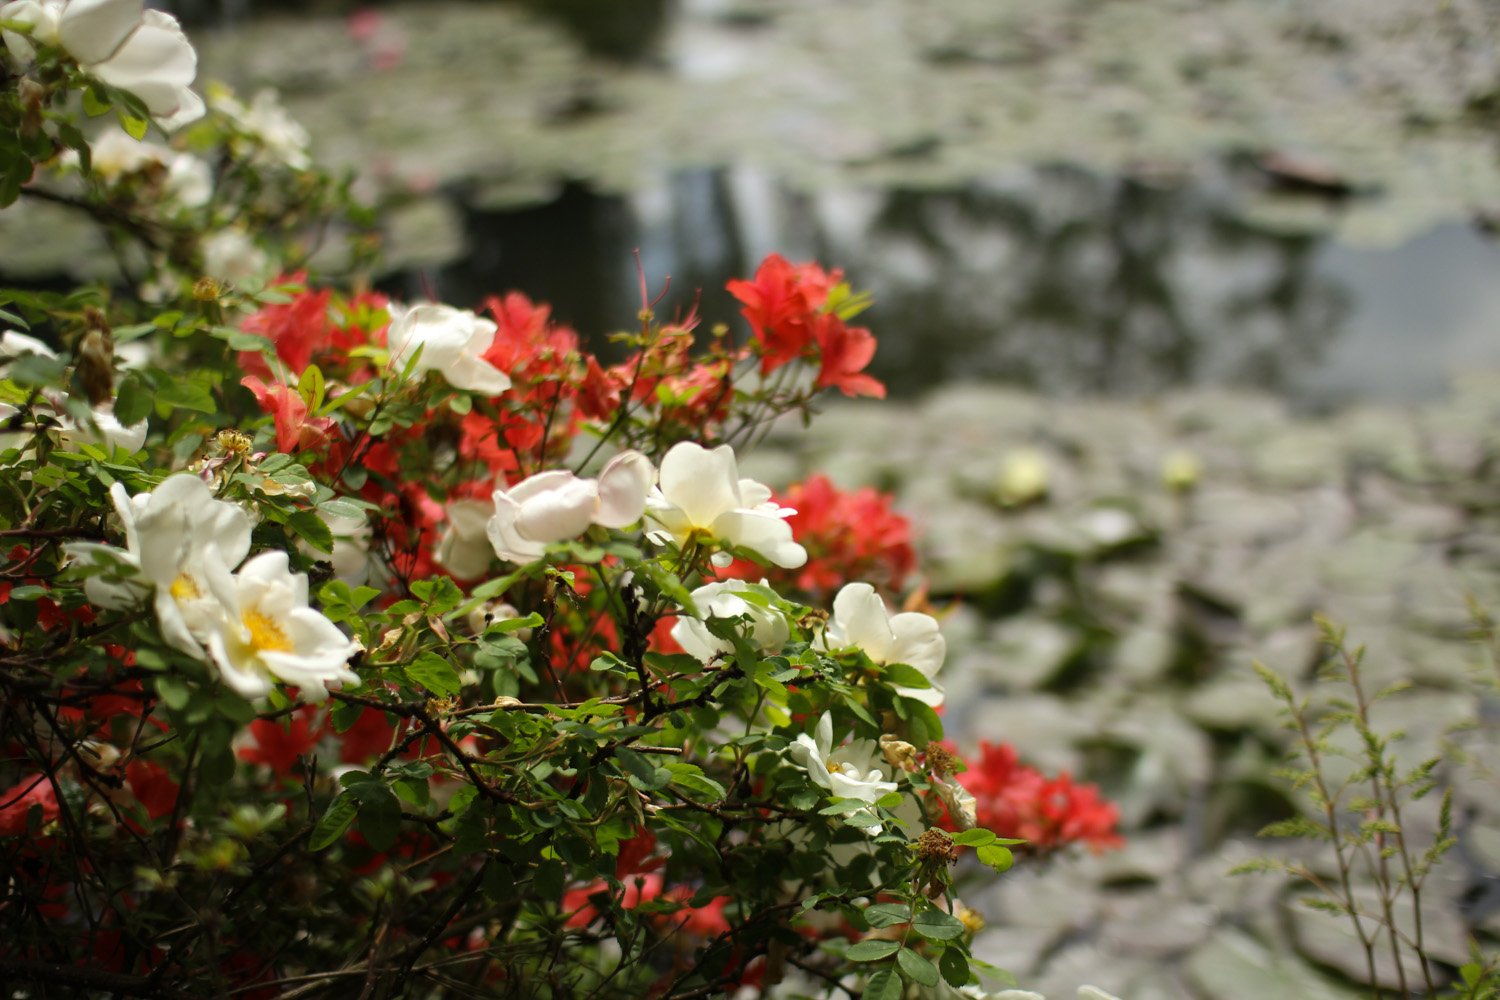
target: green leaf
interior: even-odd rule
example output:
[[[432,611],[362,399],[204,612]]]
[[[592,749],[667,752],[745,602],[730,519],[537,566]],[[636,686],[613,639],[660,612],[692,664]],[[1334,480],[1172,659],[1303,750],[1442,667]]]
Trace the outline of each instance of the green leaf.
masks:
[[[861,941],[855,944],[848,949],[846,956],[850,961],[859,962],[877,961],[888,957],[901,949],[901,944],[895,941],[879,939]]]
[[[363,521],[365,517],[365,510],[345,500],[334,499],[326,501],[318,505],[318,510],[330,516]]]
[[[533,878],[534,887],[541,898],[556,903],[561,898],[566,872],[563,864],[559,860],[545,859],[538,863]]]
[[[192,691],[180,678],[170,675],[164,675],[156,678],[157,693],[168,707],[177,711],[183,710],[191,699]]]
[[[953,843],[958,846],[971,846],[978,847],[994,843],[997,838],[993,831],[977,828],[953,835]]]
[[[927,910],[917,915],[912,924],[912,928],[918,933],[931,940],[954,940],[963,936],[966,931],[964,924],[957,918],[949,914],[936,910]]]
[[[911,908],[905,904],[883,903],[870,906],[864,911],[863,916],[871,927],[881,928],[911,921]]]
[[[173,407],[206,413],[216,413],[218,408],[208,386],[200,382],[178,379],[166,381],[156,392],[156,401]]]
[[[392,848],[398,838],[401,819],[401,809],[399,801],[389,788],[378,781],[373,781],[349,790],[351,794],[358,796],[359,829],[373,850],[384,851]]]
[[[537,628],[545,624],[545,619],[538,613],[534,612],[524,617],[503,620],[491,623],[486,629],[487,633],[491,631],[506,634],[526,628]]]
[[[154,390],[146,385],[139,375],[132,373],[121,380],[114,404],[114,415],[122,425],[131,426],[148,417],[154,410]]]
[[[96,117],[106,113],[111,109],[111,104],[102,91],[97,86],[89,86],[82,93],[82,105],[88,117]]]
[[[892,685],[915,689],[930,689],[932,685],[930,679],[915,668],[905,664],[898,663],[888,665],[883,672],[883,679]]]
[[[642,754],[627,747],[618,747],[615,751],[615,756],[624,767],[633,775],[649,786],[654,782],[655,778],[656,767]]]
[[[458,693],[462,686],[461,678],[450,664],[440,656],[429,651],[421,654],[410,664],[405,667],[405,671],[411,679],[439,696],[450,696]]]
[[[977,848],[976,855],[980,862],[991,867],[997,872],[1002,873],[1008,870],[1012,866],[1014,858],[1009,848],[998,844],[988,844]]]
[[[944,980],[950,985],[959,989],[968,983],[970,974],[968,963],[961,950],[957,947],[948,947],[943,952],[938,961],[938,967]]]
[[[286,524],[293,532],[320,551],[331,554],[333,545],[333,534],[328,525],[312,510],[299,510],[292,513],[287,517]]]
[[[892,970],[887,967],[872,974],[868,979],[862,995],[865,1000],[900,1000],[903,992],[903,983],[899,976]]]
[[[139,141],[144,140],[148,130],[149,123],[144,119],[138,118],[130,114],[121,105],[116,105],[115,109],[117,117],[125,131],[133,138]]]
[[[335,799],[312,833],[309,843],[310,849],[316,851],[324,849],[338,839],[352,823],[359,810],[357,799],[346,791]]]
[[[316,413],[323,404],[325,392],[325,383],[323,374],[317,365],[309,364],[308,368],[304,371],[298,383],[298,390],[307,406],[309,412]]]
[[[911,979],[922,985],[930,987],[936,986],[939,978],[938,969],[925,957],[909,949],[904,949],[897,953],[897,963],[901,970]]]

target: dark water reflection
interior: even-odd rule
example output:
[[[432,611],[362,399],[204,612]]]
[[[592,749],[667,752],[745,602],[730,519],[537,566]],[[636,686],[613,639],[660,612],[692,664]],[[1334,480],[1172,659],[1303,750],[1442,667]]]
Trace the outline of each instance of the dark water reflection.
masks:
[[[872,290],[877,303],[863,317],[882,343],[872,370],[897,394],[909,395],[955,379],[999,379],[1059,394],[1146,395],[1179,384],[1216,384],[1266,388],[1312,408],[1361,397],[1416,398],[1439,392],[1451,368],[1500,361],[1500,343],[1484,334],[1500,256],[1483,238],[1456,227],[1390,251],[1359,251],[1334,245],[1322,236],[1273,232],[1246,222],[1233,185],[1200,183],[1165,186],[1058,168],[1018,172],[948,190],[838,190],[812,195],[791,191],[750,170],[706,170],[683,173],[630,197],[600,195],[570,184],[549,204],[512,211],[465,210],[470,251],[462,261],[422,279],[448,302],[473,302],[499,288],[517,288],[553,304],[558,316],[593,338],[626,324],[640,306],[632,251],[638,249],[654,287],[671,274],[674,301],[685,306],[700,287],[705,319],[737,323],[737,304],[722,290],[726,279],[749,274],[766,251],[843,266],[855,286]],[[1406,332],[1393,328],[1392,301]]]

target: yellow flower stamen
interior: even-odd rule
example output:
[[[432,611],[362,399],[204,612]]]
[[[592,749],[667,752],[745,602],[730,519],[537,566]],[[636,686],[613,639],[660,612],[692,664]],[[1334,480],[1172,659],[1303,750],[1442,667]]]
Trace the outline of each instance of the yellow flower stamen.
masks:
[[[169,591],[174,600],[181,601],[196,599],[203,595],[195,580],[185,574],[181,574],[170,585]]]
[[[257,652],[270,651],[291,651],[293,645],[280,625],[271,618],[256,611],[247,611],[242,616],[242,622],[250,633],[250,644]]]

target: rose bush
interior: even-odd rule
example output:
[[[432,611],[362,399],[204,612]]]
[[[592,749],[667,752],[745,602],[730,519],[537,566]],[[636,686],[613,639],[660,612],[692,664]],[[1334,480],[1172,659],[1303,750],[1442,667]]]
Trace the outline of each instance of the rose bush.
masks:
[[[910,526],[873,490],[846,494],[819,478],[780,493],[739,474],[738,456],[777,415],[812,411],[824,389],[879,397],[884,387],[862,371],[875,347],[870,331],[848,325],[863,303],[837,272],[769,257],[752,282],[733,282],[752,334],[740,347],[722,329],[701,340],[696,315],[660,323],[647,301],[613,365],[520,293],[491,298],[474,311],[316,285],[300,267],[319,219],[363,217],[297,155],[297,132],[256,98],[257,116],[225,97],[167,153],[146,148],[100,172],[67,103],[77,90],[135,130],[183,114],[111,69],[157,22],[135,2],[12,3],[11,88],[0,100],[0,175],[11,200],[62,178],[86,184],[71,206],[139,241],[144,270],[120,275],[132,293],[3,291],[0,321],[30,330],[0,339],[0,446],[0,850],[9,874],[0,904],[0,977],[44,994],[58,988],[137,996],[348,996],[707,997],[740,991],[861,992],[871,1000],[976,989],[989,968],[969,951],[980,918],[958,901],[956,879],[1011,866],[1011,847],[1110,846],[1114,817],[1091,790],[1046,780],[989,747],[975,773],[943,742],[941,611],[891,610],[914,566]],[[213,199],[185,197],[167,165],[200,154],[215,161]],[[226,232],[255,252],[233,268],[212,251]]]

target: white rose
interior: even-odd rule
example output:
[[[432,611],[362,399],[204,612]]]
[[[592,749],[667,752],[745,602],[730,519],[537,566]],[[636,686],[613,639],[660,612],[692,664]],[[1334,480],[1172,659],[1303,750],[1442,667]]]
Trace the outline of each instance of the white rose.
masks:
[[[428,371],[438,371],[454,387],[487,396],[496,396],[510,388],[511,382],[507,375],[482,359],[481,355],[489,348],[498,329],[495,323],[466,310],[459,310],[445,305],[426,303],[403,309],[393,303],[389,308],[392,318],[387,333],[391,369],[399,374],[419,348],[421,352],[413,372],[418,376]]]

